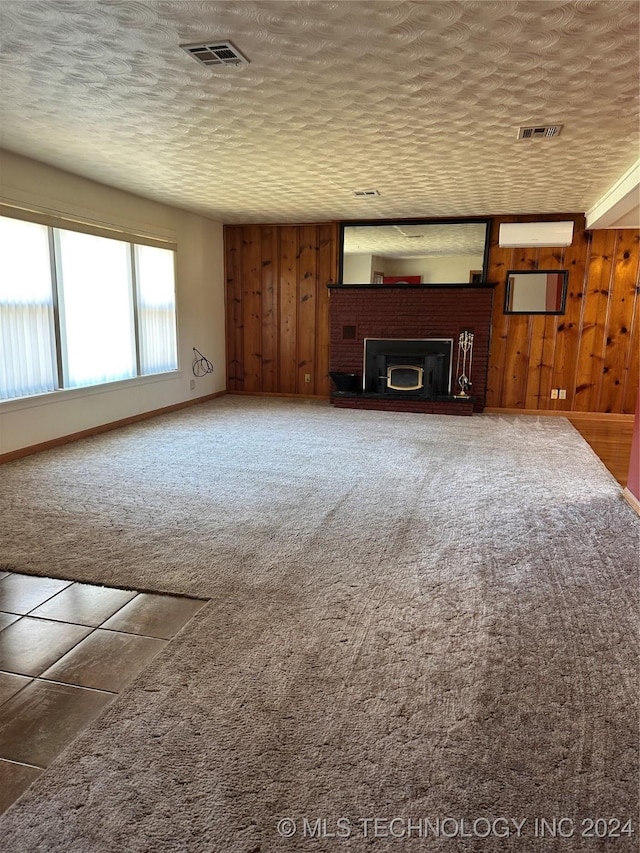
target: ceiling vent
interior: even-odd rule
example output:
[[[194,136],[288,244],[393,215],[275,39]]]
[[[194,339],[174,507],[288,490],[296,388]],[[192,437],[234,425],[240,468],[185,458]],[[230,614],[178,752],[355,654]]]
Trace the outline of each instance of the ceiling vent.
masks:
[[[562,129],[562,124],[557,125],[537,126],[532,126],[520,127],[518,130],[518,139],[547,139],[557,137],[560,133]]]
[[[245,66],[249,64],[249,60],[245,57],[229,42],[206,42],[208,43],[188,44],[180,45],[180,47],[202,64],[208,67],[234,67]]]
[[[371,190],[361,190],[353,191],[353,195],[357,198],[366,198],[375,197],[380,195],[379,191],[373,189]]]

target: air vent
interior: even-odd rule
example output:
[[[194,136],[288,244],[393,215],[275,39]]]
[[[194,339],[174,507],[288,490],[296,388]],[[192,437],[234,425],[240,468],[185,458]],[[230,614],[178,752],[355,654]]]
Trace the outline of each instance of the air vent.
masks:
[[[547,126],[534,126],[520,127],[518,131],[518,139],[546,139],[555,137],[559,135],[563,125],[549,125]]]
[[[180,45],[180,47],[196,59],[200,63],[208,67],[222,67],[229,66],[234,67],[245,66],[249,64],[249,60],[245,57],[229,42],[209,42],[205,43]]]
[[[372,190],[361,190],[353,191],[353,195],[357,198],[366,198],[375,197],[380,195],[379,191],[374,189]]]

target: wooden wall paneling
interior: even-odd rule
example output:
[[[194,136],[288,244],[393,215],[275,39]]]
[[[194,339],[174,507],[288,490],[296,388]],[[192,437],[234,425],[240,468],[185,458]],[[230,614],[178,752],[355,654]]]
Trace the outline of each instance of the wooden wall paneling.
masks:
[[[532,247],[513,249],[513,255],[511,269],[526,271],[534,271],[539,268],[538,259],[539,249]]]
[[[274,393],[329,394],[329,296],[327,285],[337,277],[337,245],[339,229],[337,222],[319,225],[291,226],[265,225],[225,226],[227,356],[227,389]],[[304,383],[304,373],[311,373],[311,382]]]
[[[280,279],[279,360],[280,393],[297,393],[297,340],[298,276],[298,228],[294,226],[281,226],[280,231]]]
[[[624,394],[630,373],[631,360],[630,343],[630,315],[633,316],[633,310],[638,284],[637,235],[628,230],[619,230],[616,244],[612,275],[612,290],[610,298],[605,337],[603,374],[597,410],[607,412],[621,412],[624,406]]]
[[[532,341],[532,352],[530,360],[530,371],[533,369],[537,375],[537,396],[533,407],[544,410],[551,408],[557,408],[558,400],[551,400],[550,396],[552,387],[551,382],[555,353],[556,332],[558,323],[558,315],[532,315],[531,337]],[[564,253],[562,248],[542,248],[538,250],[537,259],[538,269],[560,270],[564,268]],[[528,398],[526,408],[530,407]]]
[[[260,274],[261,280],[262,308],[261,312],[262,360],[262,383],[261,390],[265,392],[277,392],[279,387],[278,374],[279,315],[278,306],[279,251],[278,228],[271,226],[264,226],[261,232],[261,269]]]
[[[503,390],[500,406],[511,408],[524,408],[524,402],[526,394],[527,376],[529,364],[528,350],[529,342],[529,318],[525,315],[509,315],[508,345],[504,365]]]
[[[545,316],[532,314],[528,318],[528,339],[527,343],[528,357],[528,364],[524,395],[524,408],[541,408],[541,383],[545,322]]]
[[[330,294],[327,284],[337,282],[337,268],[339,232],[337,223],[329,223],[318,226],[318,263],[317,267],[318,287],[316,303],[316,370],[315,383],[316,393],[322,395],[329,395],[330,391],[329,363],[330,349],[330,319],[329,310]]]
[[[634,413],[637,404],[640,367],[640,284],[636,284],[633,306],[629,316],[630,321],[629,338],[629,370],[625,379],[625,385],[622,412],[630,414]],[[640,276],[640,269],[638,275]]]
[[[500,249],[497,242],[500,222],[568,217],[496,217],[492,224],[488,280],[495,283],[490,359],[488,372],[487,405],[492,407],[633,413],[635,407],[640,356],[639,233],[635,230],[585,232],[583,216],[576,213],[573,245],[563,250]],[[278,393],[329,394],[329,292],[326,285],[337,277],[339,228],[337,222],[311,226],[225,226],[227,357],[227,387],[231,390],[252,390]],[[503,315],[506,271],[531,268],[568,269],[570,278],[564,316]],[[549,399],[551,388],[567,388],[567,401]],[[304,383],[304,373],[311,373],[312,383]]]
[[[613,259],[617,237],[617,231],[597,230],[592,232],[590,254],[587,265],[587,283],[580,330],[580,338],[575,388],[574,411],[598,411],[597,407],[602,385],[605,337],[613,267]]]
[[[554,371],[557,336],[557,331],[559,324],[559,315],[543,316],[543,327],[542,332],[543,338],[541,358],[539,394],[539,408],[544,410],[551,409],[566,408],[566,400],[551,400],[551,390],[555,387],[564,387],[568,395],[569,391],[566,387],[566,383],[562,386],[555,386],[551,383]]]
[[[511,249],[501,249],[498,245],[499,229],[500,221],[512,221],[495,219],[492,223],[490,239],[489,267],[486,280],[496,284],[494,292],[491,340],[487,381],[487,406],[496,407],[506,406],[503,401],[504,393],[504,383],[510,315],[504,314],[504,308],[506,285],[506,274],[509,269],[513,253]]]
[[[533,315],[515,315],[509,315],[509,332],[503,398],[503,407],[527,408],[527,399],[538,399],[539,372],[531,362]],[[514,249],[509,268],[526,271],[533,270],[537,268],[537,250],[533,248]],[[529,388],[533,389],[530,396],[528,394]]]
[[[299,233],[298,264],[299,283],[298,289],[297,344],[297,392],[303,394],[314,394],[316,386],[316,305],[318,286],[317,264],[318,242],[318,227],[314,225],[300,226]],[[311,382],[305,382],[306,374],[310,375]]]
[[[625,387],[622,413],[631,414],[635,413],[638,394],[637,390],[634,400],[633,389],[638,389],[639,385],[638,377],[640,372],[640,311],[639,298],[636,298],[634,308],[634,320],[630,337],[630,350],[629,371]]]
[[[242,290],[244,329],[244,381],[243,390],[253,392],[262,390],[262,296],[260,288],[261,282],[261,253],[262,243],[260,226],[243,226]]]
[[[242,243],[242,228],[238,226],[229,226],[224,230],[226,277],[226,338],[227,360],[227,389],[231,391],[242,390],[244,377],[243,370],[243,357],[244,345],[243,341],[242,294],[242,279],[241,266],[243,250]]]
[[[562,268],[568,271],[568,281],[565,313],[558,317],[556,332],[553,369],[550,379],[549,393],[551,388],[567,388],[567,400],[551,401],[551,408],[557,410],[573,410],[576,384],[575,380],[579,347],[581,321],[586,289],[586,264],[590,248],[590,234],[584,231],[584,217],[579,217],[576,221],[572,245],[564,249]]]

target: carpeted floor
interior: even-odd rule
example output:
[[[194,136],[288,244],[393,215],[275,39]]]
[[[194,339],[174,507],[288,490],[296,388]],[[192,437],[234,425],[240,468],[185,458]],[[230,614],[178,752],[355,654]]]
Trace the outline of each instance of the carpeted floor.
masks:
[[[320,404],[232,396],[9,464],[0,469],[0,563],[19,571],[115,586],[200,596],[212,599],[156,659],[0,820],[0,849],[20,853],[254,853],[355,850],[396,851],[637,851],[638,838],[638,521],[613,478],[569,423],[559,418],[484,416],[462,418],[339,410]]]

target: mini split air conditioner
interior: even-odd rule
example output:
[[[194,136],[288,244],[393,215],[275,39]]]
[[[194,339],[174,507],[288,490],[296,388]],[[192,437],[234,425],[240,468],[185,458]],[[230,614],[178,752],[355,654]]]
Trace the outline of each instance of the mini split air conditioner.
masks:
[[[573,234],[573,221],[502,223],[499,230],[499,246],[505,248],[538,247],[561,247],[571,245]]]

